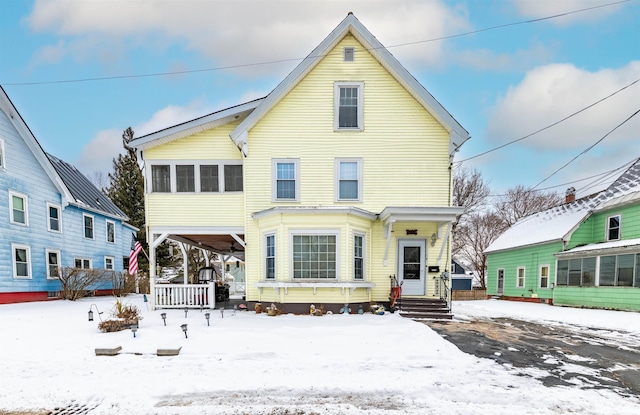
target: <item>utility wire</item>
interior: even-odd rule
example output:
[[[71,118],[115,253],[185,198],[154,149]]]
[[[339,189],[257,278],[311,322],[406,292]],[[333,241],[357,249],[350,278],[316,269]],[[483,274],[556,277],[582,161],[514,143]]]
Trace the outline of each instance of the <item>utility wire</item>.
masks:
[[[536,131],[524,136],[478,154],[455,162],[456,164],[460,164],[467,161],[477,158],[515,143],[523,140],[548,129],[557,125],[567,120],[604,101],[612,97],[622,91],[639,82],[640,82],[640,79],[636,79],[636,80],[629,84],[621,88],[607,96],[598,100],[591,104],[577,111],[562,119],[544,127]]]
[[[584,150],[564,165],[551,174],[534,186],[533,186],[532,190],[537,188],[541,184],[550,178],[570,164],[582,155],[588,152],[594,147],[601,142],[609,135],[623,125],[640,112],[640,109],[638,109],[630,116],[625,120],[619,124],[598,140],[593,144]]]
[[[217,71],[267,65],[295,61],[301,61],[308,58],[323,57],[322,55],[319,56],[308,56],[305,58],[290,58],[278,60],[252,63],[241,64],[210,68],[179,71],[150,73],[146,74],[110,76],[63,80],[43,81],[26,82],[4,83],[5,86],[18,86],[52,84],[75,83],[121,79],[125,79],[166,76],[196,73]],[[552,19],[605,7],[612,6],[632,1],[630,0],[622,0],[616,2],[575,10],[559,14],[533,19],[503,24],[447,36],[393,45],[384,48],[388,49],[418,44],[438,41],[467,36],[488,31],[519,25],[535,23]],[[370,48],[369,50],[374,50],[378,48]]]

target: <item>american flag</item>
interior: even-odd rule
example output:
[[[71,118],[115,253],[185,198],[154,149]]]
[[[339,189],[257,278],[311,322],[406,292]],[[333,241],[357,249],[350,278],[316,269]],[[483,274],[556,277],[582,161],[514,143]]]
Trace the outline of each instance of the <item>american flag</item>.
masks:
[[[132,241],[131,250],[129,258],[129,268],[128,270],[129,274],[134,275],[138,270],[138,254],[143,250],[142,246],[139,241],[136,240],[135,237],[132,237]]]

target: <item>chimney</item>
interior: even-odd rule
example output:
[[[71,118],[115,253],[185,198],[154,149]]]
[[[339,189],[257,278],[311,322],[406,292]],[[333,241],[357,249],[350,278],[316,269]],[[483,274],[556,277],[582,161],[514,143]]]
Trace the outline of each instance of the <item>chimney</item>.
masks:
[[[570,203],[575,201],[575,195],[576,189],[573,187],[571,187],[567,189],[565,195],[565,203]]]

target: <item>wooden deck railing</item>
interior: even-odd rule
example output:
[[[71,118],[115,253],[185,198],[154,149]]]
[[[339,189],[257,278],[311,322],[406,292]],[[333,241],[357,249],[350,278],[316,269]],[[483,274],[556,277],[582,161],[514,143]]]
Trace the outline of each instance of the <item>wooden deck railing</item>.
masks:
[[[213,309],[215,306],[215,288],[213,283],[207,284],[156,284],[152,293],[154,301],[155,308],[208,308]]]

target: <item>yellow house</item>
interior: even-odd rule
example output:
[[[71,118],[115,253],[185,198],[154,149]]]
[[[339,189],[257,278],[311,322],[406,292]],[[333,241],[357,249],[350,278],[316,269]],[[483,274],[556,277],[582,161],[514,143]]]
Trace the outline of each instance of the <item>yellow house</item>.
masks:
[[[391,285],[395,280],[402,284],[402,299],[448,299],[451,224],[462,209],[451,206],[452,157],[470,135],[351,13],[267,96],[135,139],[133,143],[145,163],[146,195],[146,221],[151,263],[155,265],[155,247],[167,239],[218,253],[223,260],[229,254],[245,261],[246,297],[250,309],[254,303],[276,304],[286,312],[308,312],[310,303],[336,312],[347,303],[354,313],[361,306],[366,311],[372,303],[388,305]],[[155,266],[151,266],[152,307],[214,306],[207,299],[209,287],[184,284],[184,294],[167,293],[167,285],[154,284]]]

